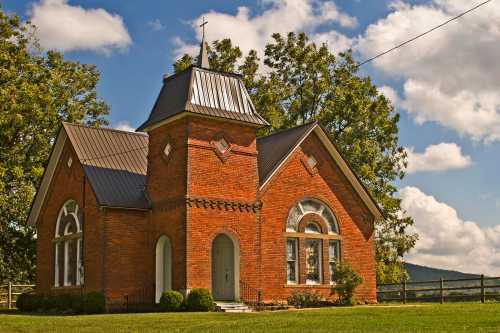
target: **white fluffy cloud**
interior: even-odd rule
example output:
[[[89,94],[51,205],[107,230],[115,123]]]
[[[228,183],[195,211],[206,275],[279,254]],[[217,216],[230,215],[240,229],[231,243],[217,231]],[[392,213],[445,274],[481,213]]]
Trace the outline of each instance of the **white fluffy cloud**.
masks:
[[[131,132],[135,132],[135,127],[134,129],[128,121],[120,121],[114,128],[118,130],[126,131]]]
[[[471,273],[500,276],[500,225],[493,228],[482,228],[474,221],[465,221],[459,217],[456,210],[448,205],[438,201],[432,196],[426,194],[416,187],[406,187],[399,191],[402,199],[402,207],[406,213],[414,218],[415,223],[414,228],[419,236],[416,246],[405,259],[412,263]]]
[[[79,50],[90,50],[109,54],[114,49],[123,49],[127,47],[131,44],[131,39],[121,16],[110,13],[101,8],[91,9],[86,9],[80,6],[71,6],[67,0],[43,0],[32,5],[29,14],[31,22],[38,27],[37,33],[41,46],[46,49],[57,49],[62,51]]]
[[[392,87],[388,86],[380,86],[377,90],[390,100],[395,107],[397,107],[400,105],[400,101],[401,102],[398,94]]]
[[[491,142],[500,140],[500,67],[496,64],[500,48],[500,2],[494,1],[457,21],[416,41],[410,45],[378,59],[373,63],[376,68],[389,77],[404,80],[404,94],[401,106],[414,116],[417,123],[436,122],[478,141]],[[363,56],[368,58],[400,43],[415,35],[441,23],[472,7],[471,0],[433,0],[426,4],[411,5],[401,1],[394,2],[392,6],[393,10],[388,16],[369,26],[364,34],[358,41],[356,46]]]
[[[440,143],[440,144],[428,146],[423,153],[419,153],[415,152],[413,147],[406,149],[408,156],[408,163],[407,172],[412,173],[430,171],[442,171],[466,168],[472,164],[472,160],[470,156],[464,155],[462,153],[461,147],[454,143]]]
[[[197,34],[197,39],[201,41],[201,31],[198,26],[204,16],[208,22],[207,29],[207,39],[212,40],[230,38],[235,41],[245,54],[252,49],[260,51],[264,49],[265,45],[270,39],[271,33],[287,33],[291,31],[305,31],[309,33],[314,41],[328,42],[330,48],[338,52],[349,48],[352,44],[352,40],[345,36],[333,30],[325,32],[318,32],[317,29],[322,26],[334,23],[346,28],[351,28],[357,26],[357,19],[339,10],[334,2],[322,2],[318,0],[265,0],[260,2],[264,8],[260,15],[251,15],[249,8],[244,6],[238,8],[236,15],[212,11],[202,14],[190,23]],[[176,39],[177,48],[174,56],[178,57],[184,53],[194,54],[198,49],[198,45],[187,44],[180,39]]]

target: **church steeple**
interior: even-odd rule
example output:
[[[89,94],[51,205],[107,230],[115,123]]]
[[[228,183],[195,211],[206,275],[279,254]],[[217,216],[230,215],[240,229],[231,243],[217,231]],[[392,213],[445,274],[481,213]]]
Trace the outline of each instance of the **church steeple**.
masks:
[[[207,44],[205,41],[205,25],[209,22],[205,21],[204,17],[201,25],[200,26],[202,29],[202,40],[200,46],[200,52],[198,57],[197,66],[202,68],[209,69],[210,67],[208,59]]]

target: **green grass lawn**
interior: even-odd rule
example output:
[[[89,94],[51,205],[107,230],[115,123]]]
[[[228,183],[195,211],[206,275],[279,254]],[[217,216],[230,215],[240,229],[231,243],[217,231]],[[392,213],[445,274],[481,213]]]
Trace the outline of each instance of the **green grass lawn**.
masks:
[[[238,314],[210,313],[170,313],[124,314],[66,316],[34,315],[4,312],[0,313],[0,332],[157,332],[359,332],[500,332],[500,303],[462,303],[458,304],[405,306],[368,306],[349,308],[330,308]]]

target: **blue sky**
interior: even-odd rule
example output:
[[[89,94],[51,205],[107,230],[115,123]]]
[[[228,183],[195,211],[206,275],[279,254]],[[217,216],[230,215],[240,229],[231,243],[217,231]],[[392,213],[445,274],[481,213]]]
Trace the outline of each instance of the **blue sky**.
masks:
[[[390,97],[401,114],[400,131],[401,144],[410,151],[411,173],[399,184],[404,207],[416,220],[415,228],[421,236],[418,246],[408,259],[418,263],[469,271],[500,274],[500,182],[497,174],[500,157],[500,93],[496,92],[500,81],[500,70],[493,66],[500,50],[500,5],[494,2],[468,16],[393,54],[363,67],[361,73],[370,76],[386,95]],[[184,51],[194,52],[201,36],[196,27],[202,15],[208,18],[207,34],[209,39],[229,37],[244,50],[255,47],[260,53],[271,32],[307,31],[317,43],[326,41],[335,52],[352,46],[358,59],[363,60],[425,30],[471,7],[480,1],[458,0],[422,0],[418,1],[348,0],[325,1],[317,0],[203,1],[147,1],[7,0],[2,2],[5,10],[15,12],[24,19],[30,19],[39,26],[40,39],[43,46],[62,50],[67,58],[97,65],[102,75],[97,91],[111,106],[110,122],[113,127],[137,127],[147,116],[159,91],[163,73],[172,73],[173,59]],[[491,258],[478,262],[478,256]]]

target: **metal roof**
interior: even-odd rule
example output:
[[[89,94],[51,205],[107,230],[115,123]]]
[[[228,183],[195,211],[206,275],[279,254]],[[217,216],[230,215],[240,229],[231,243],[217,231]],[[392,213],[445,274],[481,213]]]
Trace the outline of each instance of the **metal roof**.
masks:
[[[317,122],[313,122],[289,129],[283,130],[265,137],[258,138],[257,140],[259,179],[262,185],[271,174],[287,156],[300,140],[310,132]]]
[[[214,71],[192,66],[184,71],[165,79],[163,86],[147,121],[137,129],[141,131],[146,130],[151,126],[180,113],[187,112],[251,123],[260,126],[269,125],[257,112],[243,83],[240,76],[233,74]]]
[[[385,218],[383,212],[361,180],[354,172],[350,166],[340,153],[338,149],[332,141],[323,127],[317,121],[289,129],[284,130],[271,135],[257,139],[259,178],[260,190],[265,186],[281,167],[298,146],[313,132],[315,133],[340,169],[370,211],[377,220]]]
[[[75,124],[63,123],[64,128],[84,169],[86,175],[97,197],[99,204],[105,206],[128,208],[148,209],[150,205],[145,192],[147,168],[148,138],[147,134],[121,131],[112,129],[98,128]]]
[[[102,128],[97,128],[76,124],[63,123],[63,128],[58,137],[50,158],[48,166],[30,212],[29,221],[31,225],[35,224],[56,166],[61,154],[64,142],[69,139],[77,155],[91,186],[95,193],[99,204],[105,206],[148,210],[151,206],[146,191],[146,185],[148,149],[148,135],[143,133],[135,133]],[[259,182],[261,188],[268,182],[301,142],[314,131],[318,136],[362,199],[374,215],[383,218],[383,214],[373,198],[340,154],[324,130],[317,122],[307,124],[281,131],[266,137],[257,138]]]

